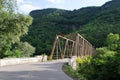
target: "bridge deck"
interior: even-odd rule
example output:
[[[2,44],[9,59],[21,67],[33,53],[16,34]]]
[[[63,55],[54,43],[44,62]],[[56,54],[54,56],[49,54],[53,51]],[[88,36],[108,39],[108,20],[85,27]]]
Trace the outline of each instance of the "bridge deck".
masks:
[[[59,60],[57,61],[46,62],[38,63],[26,64],[11,66],[0,67],[0,80],[73,80],[70,78],[61,70],[63,63],[68,62],[65,60]]]

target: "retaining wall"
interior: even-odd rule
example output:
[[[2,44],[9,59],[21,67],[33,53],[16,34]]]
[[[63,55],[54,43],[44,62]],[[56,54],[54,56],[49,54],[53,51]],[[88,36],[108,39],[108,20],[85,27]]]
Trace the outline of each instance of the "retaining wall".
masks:
[[[0,59],[0,66],[14,65],[20,64],[31,63],[38,62],[47,61],[47,56],[45,55],[40,55],[42,56],[38,56],[29,58],[10,58]]]
[[[70,58],[69,59],[68,63],[72,68],[74,70],[78,69],[77,68],[77,63],[76,62],[77,56],[73,56]]]

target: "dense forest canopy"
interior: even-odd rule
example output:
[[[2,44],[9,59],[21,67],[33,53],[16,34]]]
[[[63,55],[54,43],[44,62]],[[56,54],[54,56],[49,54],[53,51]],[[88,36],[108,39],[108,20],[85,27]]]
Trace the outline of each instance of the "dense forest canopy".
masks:
[[[104,4],[103,6],[99,7],[87,7],[76,10],[71,11],[67,10],[52,8],[45,9],[39,10],[35,10],[30,12],[30,16],[34,17],[33,18],[33,22],[30,28],[29,29],[28,35],[24,36],[22,39],[23,41],[27,41],[33,45],[35,48],[36,46],[36,53],[34,54],[44,54],[42,53],[50,54],[51,49],[53,44],[54,39],[57,33],[58,34],[62,34],[79,33],[81,34],[96,47],[100,47],[106,45],[104,41],[105,41],[105,39],[110,32],[115,33],[120,33],[120,0],[113,0]]]

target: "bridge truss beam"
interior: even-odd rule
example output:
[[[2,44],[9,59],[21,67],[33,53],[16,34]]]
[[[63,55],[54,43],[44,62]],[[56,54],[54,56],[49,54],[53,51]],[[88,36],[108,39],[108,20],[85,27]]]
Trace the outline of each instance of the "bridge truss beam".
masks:
[[[91,44],[84,38],[79,34],[77,34],[76,37],[75,41],[60,35],[57,35],[54,42],[50,57],[50,59],[61,59],[70,57],[75,56],[81,57],[86,56],[86,55],[91,56],[95,53],[95,48],[91,45],[93,44]]]

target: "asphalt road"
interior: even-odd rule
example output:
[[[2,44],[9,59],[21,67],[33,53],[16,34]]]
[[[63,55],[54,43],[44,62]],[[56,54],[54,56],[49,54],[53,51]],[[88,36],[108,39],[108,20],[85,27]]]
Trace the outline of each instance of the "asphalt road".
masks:
[[[65,60],[61,60],[63,61],[58,61],[46,62],[38,63],[26,64],[11,66],[0,67],[0,80],[73,80],[64,73],[61,68],[62,68],[63,63],[65,63]]]

